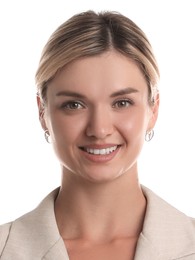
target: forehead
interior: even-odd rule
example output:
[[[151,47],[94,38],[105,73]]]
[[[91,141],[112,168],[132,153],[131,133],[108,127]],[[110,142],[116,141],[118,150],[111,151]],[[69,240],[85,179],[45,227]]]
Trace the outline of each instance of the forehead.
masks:
[[[147,91],[147,84],[145,79],[141,71],[138,66],[134,61],[119,53],[115,51],[110,51],[100,55],[82,58],[70,63],[59,72],[50,84],[49,89],[54,91],[58,91],[62,90],[66,88],[70,90],[79,91],[85,90],[88,88],[95,92],[101,89],[103,91],[107,90],[112,92],[113,91],[117,91],[123,88],[129,87],[133,88],[137,88],[140,90]]]

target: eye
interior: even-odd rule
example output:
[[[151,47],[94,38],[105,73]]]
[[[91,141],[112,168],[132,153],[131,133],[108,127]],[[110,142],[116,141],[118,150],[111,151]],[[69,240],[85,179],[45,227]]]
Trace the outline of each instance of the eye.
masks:
[[[119,100],[115,102],[114,101],[113,107],[116,108],[126,108],[133,105],[134,103],[132,100],[128,99],[121,99],[123,100]]]
[[[63,103],[61,107],[64,109],[73,110],[77,110],[85,108],[84,107],[84,106],[81,102],[77,101],[68,101],[64,103]]]

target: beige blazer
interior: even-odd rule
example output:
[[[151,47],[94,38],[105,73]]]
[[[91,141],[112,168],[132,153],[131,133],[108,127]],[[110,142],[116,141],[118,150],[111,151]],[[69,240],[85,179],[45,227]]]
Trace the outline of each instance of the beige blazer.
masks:
[[[147,209],[142,233],[140,235],[137,246],[135,260],[195,260],[195,220],[191,219],[168,204],[148,189],[143,186],[143,191],[147,199]],[[0,226],[0,260],[7,260],[69,260],[68,254],[58,230],[54,213],[54,201],[59,189],[56,189],[46,197],[36,209],[29,213],[10,223]]]

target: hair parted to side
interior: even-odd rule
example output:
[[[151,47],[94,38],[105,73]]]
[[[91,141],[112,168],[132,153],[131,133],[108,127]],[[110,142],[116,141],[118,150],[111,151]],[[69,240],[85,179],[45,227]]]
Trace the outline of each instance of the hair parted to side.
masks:
[[[150,44],[145,34],[133,21],[119,13],[115,12],[108,12],[108,11],[97,13],[93,11],[87,11],[75,15],[59,26],[50,37],[43,50],[39,65],[36,74],[36,83],[38,92],[43,102],[46,102],[46,96],[48,84],[55,76],[57,72],[71,62],[80,58],[98,55],[113,49],[128,57],[136,62],[144,76],[148,85],[149,95],[149,103],[153,104],[155,100],[155,96],[158,90],[157,88],[159,77],[159,69]]]

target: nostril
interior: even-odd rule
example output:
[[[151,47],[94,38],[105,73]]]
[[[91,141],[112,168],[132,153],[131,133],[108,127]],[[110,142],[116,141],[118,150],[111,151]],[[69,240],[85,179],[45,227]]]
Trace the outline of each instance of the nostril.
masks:
[[[93,137],[98,139],[102,139],[106,137],[107,136],[111,135],[113,133],[113,129],[114,129],[112,125],[110,124],[111,125],[105,124],[96,124],[92,126],[88,126],[86,130],[86,135],[89,137]]]

